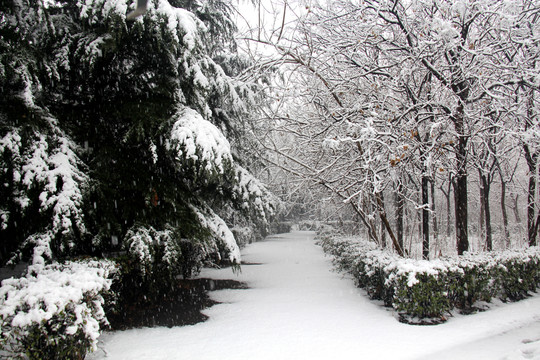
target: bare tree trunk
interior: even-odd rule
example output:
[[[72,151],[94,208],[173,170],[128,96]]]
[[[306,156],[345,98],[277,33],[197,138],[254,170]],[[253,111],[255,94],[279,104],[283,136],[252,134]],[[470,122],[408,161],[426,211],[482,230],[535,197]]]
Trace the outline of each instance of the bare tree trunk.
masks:
[[[480,196],[479,200],[480,208],[480,212],[478,220],[479,222],[479,228],[478,237],[482,239],[485,235],[485,226],[484,228],[485,220],[485,204],[484,200],[485,194],[485,189],[483,185],[482,179],[482,172],[480,168],[478,168],[479,178],[479,192]]]
[[[429,259],[430,244],[429,229],[429,189],[428,184],[429,186],[429,181],[428,177],[424,175],[422,178],[422,237],[423,241],[422,252],[424,259]]]
[[[528,240],[530,246],[536,246],[536,235],[535,212],[535,201],[536,183],[536,179],[534,173],[529,176],[528,199],[527,211],[528,229]]]
[[[519,212],[518,206],[519,200],[519,194],[516,194],[515,198],[511,198],[513,202],[513,211],[516,223],[520,224],[521,222],[521,218]]]
[[[505,202],[506,198],[506,183],[501,174],[501,209],[502,213],[503,227],[505,239],[505,247],[508,248],[510,247],[510,235],[508,227],[508,218],[506,206]]]
[[[537,234],[536,211],[535,201],[536,195],[536,171],[537,153],[531,154],[530,150],[528,145],[524,145],[525,156],[529,170],[529,180],[527,202],[528,200],[527,209],[527,216],[528,238],[528,242],[530,246],[535,246],[537,243]]]
[[[438,229],[438,224],[437,213],[435,205],[435,178],[434,178],[432,179],[431,180],[431,207],[433,222],[433,234],[435,239],[437,239],[439,230]]]
[[[454,126],[458,136],[457,151],[457,172],[454,185],[455,213],[457,249],[459,255],[461,255],[469,249],[468,230],[468,194],[467,171],[466,167],[467,161],[467,138],[465,134],[464,121],[464,105],[461,101],[456,110],[456,114],[454,120]],[[465,88],[461,88],[461,90],[456,92],[464,98],[468,96]]]
[[[450,174],[448,180],[448,185],[447,189],[444,189],[442,185],[441,185],[440,189],[445,197],[446,203],[446,237],[450,239],[451,233],[451,221],[450,223],[451,215],[451,198],[452,180]]]
[[[537,183],[536,185],[537,168],[538,152],[531,153],[529,146],[526,144],[523,145],[526,161],[528,166],[529,172],[528,202],[527,209],[528,240],[530,246],[534,246],[537,245],[537,223],[535,217],[536,208],[535,204],[536,196],[536,191]],[[525,129],[527,129],[532,126],[534,113],[534,90],[529,90],[527,102],[527,116]]]
[[[377,243],[379,243],[379,241],[377,236],[376,231],[374,231],[373,225],[370,220],[369,222],[364,211],[360,208],[360,204],[358,205],[357,205],[352,202],[351,203],[352,207],[360,218],[362,222],[365,226],[368,232],[368,237]]]
[[[492,237],[491,218],[489,202],[490,184],[486,176],[482,174],[480,178],[483,190],[483,197],[482,201],[484,206],[485,224],[486,233],[485,236],[486,246],[488,251],[492,251],[493,248]]]
[[[404,227],[404,203],[403,188],[403,184],[399,183],[397,190],[394,196],[396,212],[396,225],[397,241],[400,247],[403,249]]]
[[[377,193],[375,196],[379,209],[379,213],[381,220],[383,223],[390,237],[397,252],[400,256],[404,256],[403,250],[402,249],[399,245],[395,236],[392,230],[389,222],[386,216],[385,208],[384,207],[384,203],[380,193]]]
[[[381,216],[380,231],[380,237],[381,241],[385,244],[385,248],[387,244],[386,237],[386,226]],[[377,197],[377,205],[382,208],[382,210],[386,217],[386,209],[384,203],[384,195],[383,193],[379,193]],[[382,204],[383,205],[379,204],[379,203],[379,198]],[[379,211],[379,215],[381,211],[381,209],[380,208]]]

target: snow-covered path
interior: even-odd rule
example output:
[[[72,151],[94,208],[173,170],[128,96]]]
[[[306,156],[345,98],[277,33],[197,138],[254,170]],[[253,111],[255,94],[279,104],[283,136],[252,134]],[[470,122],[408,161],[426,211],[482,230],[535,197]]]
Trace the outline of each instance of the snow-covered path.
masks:
[[[296,232],[269,237],[265,241],[249,245],[242,253],[244,262],[263,264],[243,266],[240,274],[233,274],[230,269],[207,270],[200,276],[218,279],[232,279],[248,282],[250,290],[220,290],[212,293],[212,298],[223,303],[204,311],[211,318],[206,322],[191,326],[172,328],[145,328],[104,334],[101,338],[100,349],[89,357],[93,359],[226,359],[244,360],[273,359],[426,359],[447,357],[465,359],[540,359],[540,295],[518,303],[496,306],[488,311],[474,315],[453,317],[445,324],[434,326],[412,326],[399,323],[392,312],[369,300],[350,280],[332,271],[330,261],[314,242],[314,232]],[[526,339],[530,340],[529,344],[522,343]]]

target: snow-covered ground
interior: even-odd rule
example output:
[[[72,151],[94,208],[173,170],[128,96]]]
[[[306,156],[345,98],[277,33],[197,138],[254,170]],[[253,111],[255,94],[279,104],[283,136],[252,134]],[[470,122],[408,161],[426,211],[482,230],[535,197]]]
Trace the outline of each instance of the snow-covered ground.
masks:
[[[269,237],[264,241],[250,245],[241,253],[244,261],[263,265],[244,265],[240,274],[233,274],[230,269],[206,270],[200,276],[218,279],[232,279],[248,282],[250,290],[223,290],[210,293],[213,298],[223,303],[204,311],[211,318],[206,322],[191,326],[171,328],[145,328],[103,334],[100,339],[100,350],[88,357],[92,359],[233,359],[237,360],[268,359],[516,359],[540,359],[540,294],[513,304],[494,304],[490,310],[469,316],[457,315],[444,324],[433,326],[415,326],[399,323],[393,312],[371,301],[350,280],[332,271],[330,261],[315,244],[313,232],[296,232]]]

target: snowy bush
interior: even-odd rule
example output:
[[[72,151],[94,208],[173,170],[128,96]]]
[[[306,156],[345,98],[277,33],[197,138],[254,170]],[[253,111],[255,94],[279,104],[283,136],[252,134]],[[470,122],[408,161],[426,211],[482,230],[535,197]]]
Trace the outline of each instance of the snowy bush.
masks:
[[[325,252],[333,256],[333,262],[337,270],[351,274],[359,287],[364,288],[372,299],[383,300],[386,306],[393,307],[403,321],[415,323],[437,323],[445,320],[448,313],[455,308],[467,312],[474,311],[479,302],[488,302],[495,298],[514,301],[522,299],[537,289],[540,283],[540,249],[536,247],[520,250],[474,254],[469,253],[459,257],[445,258],[428,261],[402,258],[395,254],[379,248],[376,244],[350,237],[340,237],[328,235],[321,238],[320,243]]]
[[[116,270],[112,262],[104,260],[86,260],[82,261],[30,266],[27,276],[17,279],[11,278],[3,281],[0,290],[0,321],[2,336],[0,342],[0,357],[40,359],[71,359],[84,358],[85,354],[96,349],[100,327],[107,324],[104,309],[104,295],[109,289]]]

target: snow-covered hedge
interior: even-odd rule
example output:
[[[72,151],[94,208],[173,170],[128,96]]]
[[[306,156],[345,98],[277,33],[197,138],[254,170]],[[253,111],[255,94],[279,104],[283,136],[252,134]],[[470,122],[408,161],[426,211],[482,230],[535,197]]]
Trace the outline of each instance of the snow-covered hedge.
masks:
[[[443,258],[429,261],[402,258],[397,255],[379,248],[376,244],[349,237],[323,236],[319,240],[325,252],[333,256],[333,261],[338,271],[350,273],[354,278],[358,286],[364,288],[372,299],[382,300],[386,306],[393,307],[403,321],[417,323],[432,323],[444,321],[449,312],[456,308],[466,312],[474,311],[479,302],[488,302],[495,298],[505,301],[515,301],[525,298],[531,291],[535,291],[540,283],[540,249],[536,247],[520,250],[474,254],[470,253],[459,257]]]
[[[112,262],[104,260],[85,260],[75,262],[57,263],[31,266],[26,276],[16,279],[12,278],[4,280],[0,289],[0,324],[1,330],[0,347],[0,357],[13,358],[48,359],[82,359],[88,351],[96,350],[100,327],[107,324],[104,309],[104,295],[109,289],[116,270]]]

